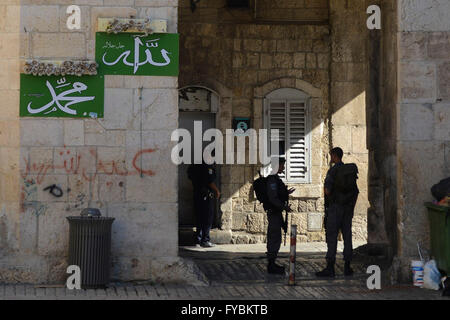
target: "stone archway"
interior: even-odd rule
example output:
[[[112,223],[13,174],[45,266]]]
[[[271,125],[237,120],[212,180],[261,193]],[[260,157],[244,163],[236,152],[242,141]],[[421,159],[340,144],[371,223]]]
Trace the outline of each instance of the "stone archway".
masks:
[[[204,88],[218,95],[219,99],[219,104],[218,109],[216,113],[216,124],[217,128],[224,132],[226,129],[231,127],[232,119],[232,99],[233,95],[231,89],[225,86],[220,82],[213,79],[207,79],[203,80],[195,81],[184,84],[180,89],[187,87],[199,87]]]

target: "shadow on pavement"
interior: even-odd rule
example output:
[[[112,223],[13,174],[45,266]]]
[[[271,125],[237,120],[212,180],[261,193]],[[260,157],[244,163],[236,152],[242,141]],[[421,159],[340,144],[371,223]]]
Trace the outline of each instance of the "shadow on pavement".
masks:
[[[211,283],[283,283],[288,281],[289,253],[284,252],[280,252],[278,262],[286,267],[286,276],[269,275],[266,270],[267,264],[265,253],[259,252],[234,252],[226,251],[210,248],[206,250],[198,249],[194,247],[180,247],[179,255],[181,257],[193,260]],[[355,254],[354,260],[352,266],[355,272],[354,277],[344,277],[343,273],[344,265],[343,257],[341,252],[337,253],[336,270],[336,279],[320,279],[315,276],[315,272],[322,270],[325,266],[325,252],[297,252],[296,257],[296,280],[307,283],[325,285],[328,283],[333,284],[337,284],[342,281],[348,284],[365,284],[366,280],[368,276],[366,272],[368,266],[374,263],[373,259],[361,255]]]

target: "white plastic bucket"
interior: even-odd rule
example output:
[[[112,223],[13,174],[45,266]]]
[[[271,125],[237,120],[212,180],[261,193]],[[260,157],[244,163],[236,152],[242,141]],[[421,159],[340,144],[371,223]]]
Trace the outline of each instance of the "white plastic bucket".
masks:
[[[413,282],[414,286],[422,287],[424,282],[423,280],[424,276],[424,262],[419,260],[416,260],[411,262],[411,266],[413,275]]]

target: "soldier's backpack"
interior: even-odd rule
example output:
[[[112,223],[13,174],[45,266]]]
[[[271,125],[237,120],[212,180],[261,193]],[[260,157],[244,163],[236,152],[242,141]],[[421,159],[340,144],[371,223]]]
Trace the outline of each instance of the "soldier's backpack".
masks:
[[[346,204],[350,202],[354,198],[355,194],[359,193],[357,185],[358,173],[358,169],[355,163],[351,163],[349,164],[345,164],[337,168],[334,180],[334,191],[336,191],[336,201],[340,204]]]
[[[267,204],[268,200],[267,189],[267,177],[260,175],[260,177],[256,179],[253,183],[253,188],[257,199],[262,205]]]

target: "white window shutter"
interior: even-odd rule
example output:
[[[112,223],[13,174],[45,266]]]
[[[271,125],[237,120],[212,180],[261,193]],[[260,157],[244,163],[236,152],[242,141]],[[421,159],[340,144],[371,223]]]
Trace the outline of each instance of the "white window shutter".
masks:
[[[282,146],[286,144],[286,138],[287,116],[287,112],[286,103],[283,101],[271,101],[269,105],[269,130],[279,129],[279,135],[278,137],[280,142],[285,142],[280,144]],[[285,150],[279,150],[281,155],[284,155]],[[281,174],[280,177],[285,179],[285,174]]]
[[[286,104],[283,102],[273,102],[271,103],[270,104],[270,129],[278,129],[279,131],[279,137],[281,141],[285,141],[286,131]]]
[[[307,160],[308,150],[307,141],[306,137],[307,133],[307,118],[306,116],[307,110],[305,102],[290,102],[287,103],[288,123],[288,141],[287,162],[288,164],[286,170],[287,176],[287,180],[290,181],[306,182],[308,175],[308,158]]]
[[[295,89],[280,89],[268,95],[264,102],[265,127],[270,130],[279,129],[280,149],[284,146],[284,150],[280,150],[280,154],[286,158],[285,173],[279,177],[290,183],[311,183],[311,159],[310,143],[311,136],[310,132],[309,107],[309,100],[307,95]],[[268,142],[270,143],[270,137]]]

